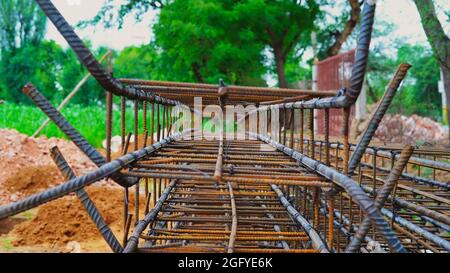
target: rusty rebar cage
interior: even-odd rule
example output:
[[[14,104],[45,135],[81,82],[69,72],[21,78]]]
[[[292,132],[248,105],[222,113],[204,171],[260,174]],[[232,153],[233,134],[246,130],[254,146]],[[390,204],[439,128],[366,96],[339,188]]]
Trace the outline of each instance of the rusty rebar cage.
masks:
[[[350,85],[345,89],[320,91],[217,85],[113,78],[112,74],[103,69],[62,16],[49,0],[35,0],[68,42],[83,64],[106,91],[106,131],[107,139],[106,158],[97,152],[31,84],[22,90],[99,168],[83,176],[75,177],[60,151],[55,147],[51,154],[67,181],[62,184],[0,208],[0,219],[7,217],[75,192],[113,252],[229,252],[274,253],[382,252],[448,252],[450,248],[450,205],[448,176],[450,169],[448,149],[432,149],[393,145],[372,145],[370,141],[410,66],[402,63],[396,71],[383,99],[359,143],[350,143],[348,123],[350,109],[360,93],[365,74],[376,5],[365,3]],[[125,235],[119,240],[108,227],[83,188],[108,177],[124,188],[123,222]],[[217,138],[201,137],[203,118],[198,125],[193,122],[201,109],[194,109],[194,97],[200,97],[206,104],[215,103],[223,110],[230,105],[253,105],[254,109],[231,123],[244,125],[244,134],[231,137],[223,125]],[[339,141],[329,141],[330,109],[342,109],[343,129]],[[111,155],[111,130],[113,122],[121,122],[122,155],[116,158]],[[125,132],[126,101],[133,101],[134,132]],[[313,116],[316,109],[323,109],[323,134],[315,135]],[[135,196],[144,195],[144,211],[140,211],[139,198],[135,198],[135,210],[130,212],[128,200],[130,187],[134,187]],[[121,97],[120,121],[112,121],[114,96]],[[249,128],[252,117],[256,120],[257,128]],[[129,142],[132,135],[136,136],[133,148]],[[177,115],[176,107],[182,107],[183,115]],[[142,129],[138,126],[140,117],[144,120]],[[181,120],[185,122],[178,128],[174,125]],[[145,136],[140,144],[139,134]],[[138,116],[142,107],[143,117]]]

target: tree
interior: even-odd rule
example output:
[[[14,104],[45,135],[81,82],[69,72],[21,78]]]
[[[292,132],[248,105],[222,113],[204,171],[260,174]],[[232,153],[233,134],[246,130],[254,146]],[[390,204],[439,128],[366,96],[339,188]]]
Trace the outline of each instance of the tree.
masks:
[[[13,102],[29,102],[25,95],[22,94],[21,89],[27,82],[32,82],[36,85],[38,89],[42,91],[47,98],[53,99],[58,89],[56,84],[58,75],[62,67],[60,61],[63,55],[63,51],[59,45],[52,41],[42,41],[39,45],[27,44],[12,51],[8,51],[2,52],[2,61],[0,64],[0,73],[2,76],[0,80],[0,97]]]
[[[263,45],[256,40],[254,31],[247,27],[242,27],[242,19],[240,11],[236,8],[235,1],[191,0],[174,1],[166,5],[161,11],[158,22],[154,25],[155,43],[161,50],[160,61],[164,66],[171,65],[167,71],[169,80],[179,80],[217,83],[220,78],[231,84],[261,84],[264,72],[262,51]]]
[[[94,18],[90,20],[82,21],[78,23],[78,27],[85,27],[89,25],[94,25],[98,23],[102,23],[106,27],[111,27],[115,25],[119,28],[121,28],[123,24],[124,17],[131,13],[134,13],[136,21],[140,21],[143,19],[143,15],[151,9],[160,9],[167,5],[172,0],[124,0],[117,10],[114,4],[113,6],[115,0],[107,0],[100,10]]]
[[[58,101],[62,101],[88,72],[84,66],[79,61],[77,57],[71,48],[67,48],[63,52],[59,60],[55,60],[56,66],[61,68],[57,71],[53,72],[56,76],[56,87],[58,90],[53,98]],[[104,90],[93,77],[90,77],[86,83],[81,88],[76,96],[71,101],[71,103],[78,104],[83,104],[85,105],[95,103],[99,101],[103,102],[105,97]],[[96,56],[102,56],[107,52],[107,48],[101,47],[95,50],[92,50]],[[84,44],[91,48],[91,41],[84,41]],[[108,62],[104,62],[105,65]]]
[[[447,110],[450,106],[450,38],[446,34],[442,26],[437,17],[433,1],[431,0],[413,0],[416,6],[420,16],[422,25],[430,45],[440,65],[443,75],[446,98]],[[450,112],[447,112],[447,120],[450,121]],[[450,126],[448,131],[450,132]],[[450,134],[449,135],[449,141],[450,139]]]
[[[1,55],[0,64],[0,72],[2,76],[0,79],[0,97],[17,102],[23,100],[24,96],[21,94],[20,89],[27,81],[32,80],[40,79],[38,86],[42,87],[51,85],[53,75],[46,75],[45,71],[52,68],[45,67],[50,64],[45,59],[45,54],[51,56],[57,52],[57,45],[50,43],[45,43],[40,47],[45,33],[46,17],[32,0],[4,0],[0,2],[0,51]]]
[[[268,47],[274,55],[274,61],[270,64],[275,68],[280,87],[287,87],[288,83],[286,76],[285,66],[288,59],[297,60],[299,55],[294,53],[309,46],[310,34],[320,10],[320,3],[324,1],[302,0],[295,1],[289,0],[275,1],[253,0],[219,0],[147,1],[127,0],[115,14],[111,0],[102,9],[93,20],[81,24],[102,22],[107,26],[112,26],[115,22],[120,26],[125,16],[134,12],[138,20],[142,19],[141,15],[151,8],[157,8],[162,11],[158,22],[154,27],[156,35],[156,43],[163,51],[161,52],[162,60],[172,62],[177,70],[184,70],[182,79],[204,81],[208,78],[215,82],[218,74],[234,83],[250,83],[254,82],[262,83],[261,76],[264,72],[261,66],[254,62],[266,63],[262,47]],[[217,75],[213,77],[207,76],[212,73]]]
[[[237,6],[240,11],[242,20],[242,26],[250,26],[256,34],[255,38],[260,42],[269,47],[274,57],[274,64],[278,78],[279,87],[284,88],[289,86],[286,77],[285,65],[289,56],[295,49],[308,47],[310,43],[310,36],[311,32],[314,28],[314,22],[320,11],[318,2],[309,0],[303,1],[288,1],[286,0],[280,1],[248,0],[246,1],[238,1]]]
[[[114,60],[114,76],[118,77],[122,77],[142,79],[155,79],[157,72],[154,65],[157,58],[158,58],[156,48],[152,43],[148,45],[143,45],[139,47],[133,46],[128,47],[123,49]]]
[[[361,11],[360,3],[356,0],[348,0],[349,5],[351,9],[350,13],[344,27],[343,31],[336,30],[333,34],[334,38],[334,43],[328,48],[327,52],[328,56],[333,56],[338,54],[342,46],[349,37],[358,23]]]
[[[354,36],[354,31],[360,19],[361,13],[361,4],[356,0],[349,0],[345,1],[322,1],[320,14],[315,22],[315,31],[317,35],[317,43],[316,54],[319,59],[324,59],[338,54],[342,48],[349,39],[353,40]]]
[[[405,82],[400,95],[393,103],[392,110],[398,112],[402,112],[407,115],[416,114],[423,116],[429,116],[437,120],[441,120],[440,109],[441,111],[440,95],[438,91],[438,83],[440,74],[438,63],[430,50],[420,45],[403,45],[398,50],[396,63],[408,62],[412,64],[412,67],[409,72],[409,75]]]
[[[46,17],[40,10],[33,0],[2,0],[0,3],[0,49],[2,53],[20,48],[30,44],[36,45],[41,41],[42,41],[45,34],[46,26]]]

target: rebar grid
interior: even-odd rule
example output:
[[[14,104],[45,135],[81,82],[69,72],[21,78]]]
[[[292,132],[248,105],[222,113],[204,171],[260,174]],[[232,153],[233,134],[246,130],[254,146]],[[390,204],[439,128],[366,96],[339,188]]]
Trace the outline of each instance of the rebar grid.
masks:
[[[99,168],[82,177],[75,177],[60,153],[54,150],[55,160],[69,180],[61,185],[0,208],[0,219],[10,216],[73,192],[84,198],[85,207],[114,252],[233,252],[270,253],[367,252],[448,252],[450,248],[450,205],[448,177],[450,170],[448,149],[413,148],[396,145],[369,145],[375,131],[408,69],[409,64],[401,64],[389,85],[384,99],[377,110],[361,140],[355,144],[350,143],[348,130],[349,108],[359,95],[365,74],[375,9],[375,5],[365,3],[351,83],[341,90],[321,91],[236,86],[184,83],[113,78],[111,67],[107,71],[103,69],[49,0],[35,0],[63,35],[82,62],[106,91],[106,130],[107,140],[106,159],[102,157],[34,87],[29,85],[23,90]],[[223,133],[213,140],[200,139],[186,140],[182,137],[197,134],[203,127],[202,120],[195,130],[194,119],[188,128],[174,128],[174,123],[182,118],[172,115],[172,106],[180,105],[190,110],[191,118],[197,114],[192,107],[194,97],[202,97],[204,103],[218,103],[223,110],[226,105],[255,105],[257,110],[248,112],[244,119],[245,139],[229,138]],[[124,188],[123,215],[124,234],[121,245],[102,219],[91,200],[85,194],[83,188],[104,178],[111,178]],[[114,158],[111,152],[111,131],[113,126],[114,96],[120,96],[120,116],[122,156]],[[329,133],[331,108],[343,109],[344,127],[339,141],[330,141]],[[315,134],[314,109],[325,109],[325,135]],[[125,116],[127,99],[134,104],[133,132],[126,132]],[[144,210],[139,210],[139,198],[135,198],[135,212],[129,210],[130,186],[135,186],[134,196],[144,196]],[[258,125],[255,132],[250,129],[249,122],[250,115],[256,115]],[[271,123],[278,114],[281,126]],[[139,127],[138,118],[144,119],[143,128]],[[131,136],[135,135],[134,146],[130,148]],[[143,117],[137,115],[142,107]],[[142,143],[138,135],[144,135]],[[135,224],[131,231],[132,220]]]

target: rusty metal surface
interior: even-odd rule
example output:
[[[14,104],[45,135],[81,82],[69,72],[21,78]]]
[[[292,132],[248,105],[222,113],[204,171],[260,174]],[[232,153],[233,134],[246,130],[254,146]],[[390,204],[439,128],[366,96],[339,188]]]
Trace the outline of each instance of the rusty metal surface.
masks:
[[[10,204],[0,207],[0,220],[74,192],[83,196],[83,188],[104,178],[111,178],[124,188],[123,215],[124,234],[121,245],[102,220],[93,203],[85,198],[85,206],[105,239],[114,251],[152,253],[156,252],[293,253],[380,252],[450,252],[449,150],[419,147],[412,152],[412,146],[400,153],[404,145],[376,145],[370,144],[376,125],[382,118],[404,75],[397,75],[388,89],[387,102],[369,124],[368,132],[359,143],[354,144],[349,141],[348,126],[344,126],[338,141],[330,141],[330,124],[337,118],[348,125],[350,118],[350,108],[358,96],[365,74],[375,9],[375,5],[365,5],[352,75],[347,89],[314,92],[305,90],[224,85],[223,81],[219,85],[128,79],[118,80],[101,68],[64,19],[48,0],[35,0],[68,41],[83,63],[107,92],[107,159],[103,158],[51,104],[30,84],[24,90],[42,111],[52,119],[55,123],[99,168],[80,177],[70,175],[67,163],[59,156],[58,165],[67,172],[67,181],[57,186]],[[245,138],[228,138],[224,132],[216,138],[183,139],[182,136],[197,135],[203,126],[203,120],[186,128],[174,128],[173,105],[192,105],[194,97],[202,97],[204,103],[218,103],[222,110],[226,105],[252,104],[257,106],[257,132],[245,129]],[[110,147],[111,130],[115,108],[113,95],[120,96],[122,156],[111,160]],[[134,104],[133,127],[134,135],[144,134],[144,143],[137,139],[130,148],[132,133],[126,131],[126,100]],[[129,187],[135,185],[135,194],[144,196],[144,214],[141,218],[138,202],[133,215],[129,212]],[[315,134],[314,112],[324,108],[324,134]],[[139,126],[139,108],[142,102],[143,109],[143,128]],[[342,108],[344,115],[336,115],[335,108]],[[149,125],[147,121],[147,110],[151,111]],[[191,118],[196,114],[191,107]],[[243,124],[249,122],[245,116]]]

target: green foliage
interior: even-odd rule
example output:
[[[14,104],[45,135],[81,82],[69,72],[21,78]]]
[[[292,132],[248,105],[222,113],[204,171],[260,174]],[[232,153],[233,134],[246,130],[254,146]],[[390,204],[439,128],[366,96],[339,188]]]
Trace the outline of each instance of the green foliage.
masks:
[[[122,77],[142,79],[154,79],[156,75],[155,66],[154,66],[158,57],[156,50],[153,44],[148,45],[144,45],[139,47],[133,46],[128,47],[122,50],[114,60],[114,76],[118,77]]]
[[[21,91],[21,89],[26,83],[31,82],[37,86],[49,99],[53,99],[55,95],[57,74],[60,72],[61,68],[59,61],[63,54],[61,47],[52,41],[44,41],[38,45],[28,44],[12,51],[3,52],[2,57],[2,61],[0,64],[0,72],[2,76],[0,79],[0,97],[7,100],[17,102],[27,101]]]
[[[306,46],[310,44],[310,34],[313,29],[315,20],[320,11],[318,3],[315,1],[290,1],[275,1],[253,0],[238,1],[237,9],[240,11],[243,25],[251,26],[254,32],[257,34],[256,39],[273,48],[280,47],[280,50],[287,56],[295,46]]]
[[[44,38],[46,27],[46,17],[40,10],[37,5],[33,0],[2,0],[0,3],[0,49],[2,54],[6,51],[11,51],[25,46],[30,44],[37,45]]]
[[[417,114],[423,116],[428,116],[440,121],[441,119],[441,96],[438,91],[438,83],[440,75],[438,63],[429,49],[419,45],[414,45],[402,44],[397,51],[397,56],[390,58],[380,52],[371,54],[369,61],[369,68],[368,79],[369,91],[368,98],[370,103],[377,101],[381,98],[389,82],[395,71],[395,67],[402,63],[406,62],[412,65],[402,86],[390,107],[389,112],[394,113],[401,113],[405,115]]]
[[[70,48],[66,48],[63,52],[57,62],[56,66],[61,68],[56,74],[56,86],[59,92],[56,92],[54,99],[56,101],[62,101],[73,89],[78,83],[88,72],[80,62],[74,52]],[[93,77],[90,77],[86,83],[81,88],[78,92],[86,95],[83,96],[75,96],[71,101],[71,103],[78,104],[83,104],[85,105],[97,103],[100,101],[104,101],[105,95],[104,91]],[[108,50],[102,47],[96,50],[92,50],[99,60]],[[90,48],[90,42],[85,40],[85,44]],[[106,61],[102,64],[106,67]]]
[[[261,76],[264,72],[262,61],[263,57],[261,53],[263,48],[262,44],[255,40],[255,34],[251,29],[242,27],[240,12],[233,3],[233,1],[191,0],[184,1],[174,1],[162,8],[159,20],[154,27],[156,38],[156,43],[162,50],[160,57],[160,62],[171,69],[164,69],[166,79],[171,80],[206,82],[216,83],[221,77],[229,84],[249,84],[262,83]]]
[[[333,44],[336,36],[338,36],[342,30],[351,13],[351,9],[347,2],[349,1],[317,1],[320,6],[320,10],[315,21],[315,30],[317,38],[317,43],[316,47],[318,60],[322,60],[328,57],[328,50]],[[356,36],[354,31],[352,36]]]
[[[320,13],[320,4],[325,1],[303,1],[221,0],[146,1],[126,0],[118,10],[114,9],[113,0],[109,0],[92,20],[83,22],[80,26],[101,23],[108,28],[116,25],[120,28],[126,15],[134,13],[136,20],[141,20],[143,15],[150,9],[160,9],[159,21],[154,25],[155,43],[158,52],[153,64],[152,78],[181,81],[216,82],[222,77],[227,83],[234,84],[264,85],[263,76],[268,72],[278,74],[280,84],[286,85],[286,81],[296,81],[303,72],[294,62],[300,60],[301,54],[310,44],[310,34],[314,27],[314,21]],[[267,60],[265,49],[271,50],[274,56],[274,60]]]
[[[114,55],[114,76],[121,77],[179,81],[216,83],[222,78],[229,84],[253,85],[260,86],[265,85],[264,76],[278,74],[280,83],[284,77],[288,85],[311,78],[311,66],[304,67],[304,52],[311,45],[310,33],[314,30],[318,33],[319,56],[325,57],[326,51],[333,41],[332,36],[341,29],[350,14],[345,2],[321,0],[290,1],[238,0],[181,0],[175,1],[125,0],[117,11],[112,0],[108,0],[100,12],[90,23],[121,24],[124,17],[133,13],[138,21],[151,8],[161,9],[158,20],[154,26],[155,40],[147,45],[127,47]],[[53,41],[43,41],[46,20],[32,0],[5,0],[0,3],[0,48],[1,52],[0,71],[0,98],[12,102],[29,104],[30,100],[24,96],[20,90],[27,82],[32,82],[51,102],[60,102],[87,73],[71,49],[63,49]],[[429,50],[420,46],[399,45],[397,56],[388,56],[381,43],[375,44],[370,55],[368,80],[369,88],[369,102],[377,101],[382,95],[397,65],[401,62],[409,62],[414,66],[410,71],[401,92],[396,97],[389,111],[430,116],[440,120],[440,96],[437,91],[437,83],[439,76],[438,64]],[[104,100],[104,90],[91,77],[70,103],[78,105],[100,105]],[[385,37],[392,30],[392,26],[377,21],[373,37]],[[93,52],[99,58],[107,51],[104,47]],[[342,13],[329,12],[331,8],[342,10]],[[274,59],[267,55],[268,50],[272,52]],[[103,120],[103,114],[97,120]]]
[[[433,56],[431,51],[419,45],[409,46],[411,45],[403,45],[398,51],[398,62],[408,62],[413,65],[409,72],[409,76],[410,80],[407,80],[401,97],[401,101],[397,100],[396,106],[398,106],[399,110],[407,115],[416,114],[423,116],[430,116],[438,120],[441,120],[441,96],[438,91],[438,82],[440,78],[440,73],[438,61]]]
[[[141,21],[145,13],[151,9],[157,9],[162,8],[172,0],[124,0],[117,10],[114,5],[115,0],[107,0],[103,5],[100,10],[95,17],[90,20],[81,21],[77,26],[83,28],[89,25],[95,25],[99,23],[103,24],[105,27],[109,28],[115,26],[122,29],[124,18],[130,14],[134,14],[136,21]]]
[[[249,26],[255,34],[255,40],[269,48],[274,58],[269,61],[269,70],[278,75],[278,85],[281,87],[287,87],[289,83],[286,73],[286,65],[288,61],[297,60],[300,62],[300,57],[304,49],[310,45],[310,41],[311,31],[314,30],[314,22],[320,13],[319,4],[317,1],[275,1],[249,0],[245,1],[238,1],[237,8],[240,12],[241,22],[241,26]]]

